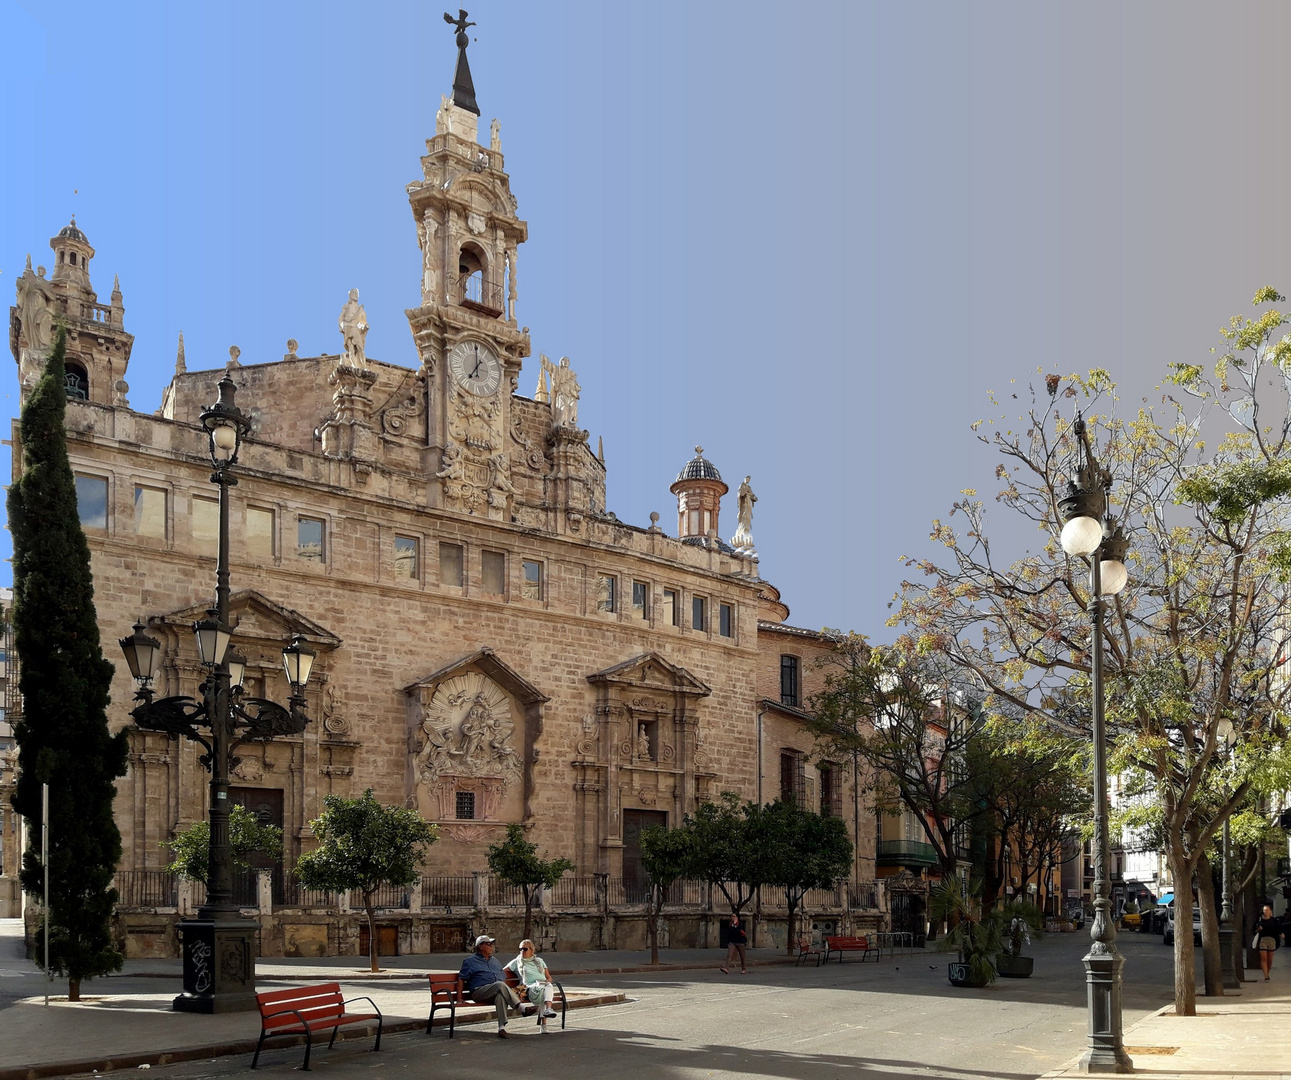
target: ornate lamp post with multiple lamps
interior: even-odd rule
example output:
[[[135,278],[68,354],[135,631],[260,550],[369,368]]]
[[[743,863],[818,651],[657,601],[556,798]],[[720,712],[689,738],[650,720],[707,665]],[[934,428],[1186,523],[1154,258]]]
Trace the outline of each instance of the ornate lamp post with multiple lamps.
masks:
[[[1110,472],[1098,465],[1089,442],[1085,421],[1078,416],[1072,429],[1078,440],[1078,470],[1060,506],[1065,522],[1061,535],[1062,546],[1069,555],[1090,558],[1091,675],[1094,807],[1094,915],[1091,927],[1092,946],[1084,959],[1087,976],[1089,1045],[1080,1062],[1087,1073],[1132,1073],[1133,1063],[1124,1049],[1122,1017],[1122,970],[1125,960],[1116,947],[1116,930],[1111,914],[1109,869],[1110,861],[1103,675],[1103,622],[1104,598],[1120,592],[1128,581],[1124,558],[1129,543],[1109,511]]]
[[[287,709],[267,699],[243,697],[241,685],[247,661],[228,649],[231,636],[229,617],[229,489],[238,482],[231,471],[250,423],[234,402],[236,386],[226,374],[220,381],[218,402],[203,411],[199,419],[208,436],[213,482],[219,486],[219,525],[215,607],[193,626],[201,661],[208,673],[200,687],[201,701],[181,695],[154,700],[151,685],[161,647],[141,623],[119,643],[139,688],[132,717],[139,728],[194,740],[207,748],[201,760],[210,773],[209,833],[210,837],[206,900],[194,918],[181,921],[184,992],[172,1002],[174,1010],[210,1013],[238,1011],[255,1008],[254,962],[257,921],[243,917],[233,900],[228,791],[235,750],[242,743],[301,733],[308,723],[304,696],[315,654],[299,634],[283,651],[284,668],[292,690]]]

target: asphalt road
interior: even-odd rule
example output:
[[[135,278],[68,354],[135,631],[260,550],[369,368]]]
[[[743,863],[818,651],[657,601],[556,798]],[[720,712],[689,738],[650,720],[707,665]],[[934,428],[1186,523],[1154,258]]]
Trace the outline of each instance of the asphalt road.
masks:
[[[853,960],[820,968],[773,966],[727,976],[712,972],[578,977],[577,985],[614,987],[629,993],[626,1004],[571,1013],[568,1030],[541,1036],[529,1020],[512,1020],[510,1040],[497,1039],[493,1024],[464,1026],[453,1040],[414,1034],[386,1038],[381,1054],[365,1053],[365,1039],[316,1048],[312,1069],[339,1078],[375,1077],[372,1073],[449,1076],[466,1080],[496,1080],[515,1075],[581,1080],[632,1075],[633,1080],[689,1080],[758,1077],[814,1080],[900,1076],[1006,1080],[1030,1080],[1070,1059],[1083,1048],[1086,1017],[1082,956],[1089,943],[1084,933],[1048,935],[1028,948],[1036,957],[1036,973],[1028,980],[1001,980],[983,990],[954,989],[946,982],[946,955],[929,951],[872,964]],[[1167,1003],[1172,992],[1172,951],[1158,937],[1129,933],[1119,939],[1126,958],[1125,1026]],[[245,1073],[249,1060],[240,1057],[151,1069],[150,1080],[196,1080]],[[258,1073],[284,1077],[299,1068],[300,1048],[266,1051]]]

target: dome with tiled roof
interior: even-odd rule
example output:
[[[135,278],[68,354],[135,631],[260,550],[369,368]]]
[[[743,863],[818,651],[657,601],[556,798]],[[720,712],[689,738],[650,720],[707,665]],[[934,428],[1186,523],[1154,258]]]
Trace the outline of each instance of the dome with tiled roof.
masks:
[[[716,480],[720,483],[722,479],[719,471],[713,464],[703,457],[702,447],[695,446],[696,456],[686,464],[682,471],[678,474],[677,481],[696,479]]]
[[[73,214],[70,224],[62,228],[57,235],[58,238],[67,238],[86,243],[88,243],[88,240],[84,233],[76,226],[74,214]]]

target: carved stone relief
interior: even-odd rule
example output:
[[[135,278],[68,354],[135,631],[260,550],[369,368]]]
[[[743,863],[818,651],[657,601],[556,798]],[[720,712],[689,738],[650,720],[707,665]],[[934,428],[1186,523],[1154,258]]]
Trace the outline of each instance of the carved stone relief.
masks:
[[[449,679],[440,685],[423,711],[421,726],[425,739],[415,758],[418,777],[435,788],[443,776],[497,778],[509,785],[520,778],[522,763],[515,747],[515,726],[511,719],[512,705],[504,691],[480,672],[468,672]]]
[[[441,470],[435,475],[444,482],[444,500],[447,507],[471,513],[486,513],[497,520],[508,520],[514,490],[510,477],[510,461],[503,449],[503,437],[500,401],[496,397],[482,398],[450,389],[448,432],[452,440],[443,450]]]

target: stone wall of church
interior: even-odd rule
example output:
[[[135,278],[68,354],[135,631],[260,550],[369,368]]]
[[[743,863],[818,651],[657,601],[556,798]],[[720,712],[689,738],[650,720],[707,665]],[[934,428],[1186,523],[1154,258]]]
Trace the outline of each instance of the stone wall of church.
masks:
[[[252,692],[284,702],[287,690],[276,655],[303,620],[317,629],[310,639],[323,646],[309,694],[312,725],[302,737],[248,750],[234,784],[281,789],[289,863],[311,842],[307,826],[327,793],[358,794],[370,786],[382,801],[420,806],[432,817],[436,803],[419,785],[413,763],[424,737],[408,686],[459,658],[486,647],[546,697],[528,775],[533,836],[546,851],[576,857],[582,872],[622,873],[620,812],[634,808],[668,811],[673,820],[695,806],[694,757],[701,739],[708,752],[705,791],[754,794],[757,583],[715,568],[740,566],[738,559],[684,546],[657,533],[590,519],[576,537],[427,508],[407,475],[370,476],[363,487],[346,477],[346,465],[293,449],[253,443],[245,447],[232,502],[232,589],[266,598],[268,605],[236,609],[235,646],[249,655]],[[186,625],[212,601],[214,540],[200,532],[198,502],[214,498],[201,433],[183,424],[88,403],[69,407],[70,451],[76,472],[107,481],[108,506],[104,528],[88,527],[102,635],[109,646],[138,618],[151,619],[167,650],[159,694],[196,694],[202,675]],[[193,745],[139,732],[118,797],[127,868],[157,868],[166,862],[161,841],[205,813],[206,782]],[[643,762],[621,752],[635,725],[603,703],[588,676],[651,652],[705,685],[675,729],[689,758]],[[504,816],[467,840],[445,835],[431,856],[436,872],[461,873],[482,867],[484,847],[502,832]],[[136,525],[135,488],[142,485],[166,492],[165,536],[141,536]],[[305,558],[296,551],[298,520],[303,516],[324,522],[324,558]],[[248,508],[273,512],[274,550],[256,553],[248,532]],[[417,539],[421,563],[413,579],[395,577],[395,534]],[[465,554],[463,586],[441,582],[437,546],[459,544]],[[118,661],[111,715],[114,726],[126,725],[133,691],[125,665]],[[503,553],[507,576],[502,596],[486,595],[481,556],[485,550]],[[543,599],[524,599],[523,561],[541,565]],[[601,794],[580,804],[574,781],[590,772],[603,776]],[[576,754],[589,718],[602,737],[592,760]],[[687,625],[695,595],[707,599],[710,625],[699,631]],[[603,576],[615,577],[618,611],[599,611]],[[677,593],[678,626],[662,619],[664,588]],[[718,634],[718,607],[734,606],[732,637]],[[635,580],[649,587],[644,619],[631,605]],[[260,404],[265,415],[281,406],[276,398]],[[238,404],[250,405],[254,395],[244,389]]]

